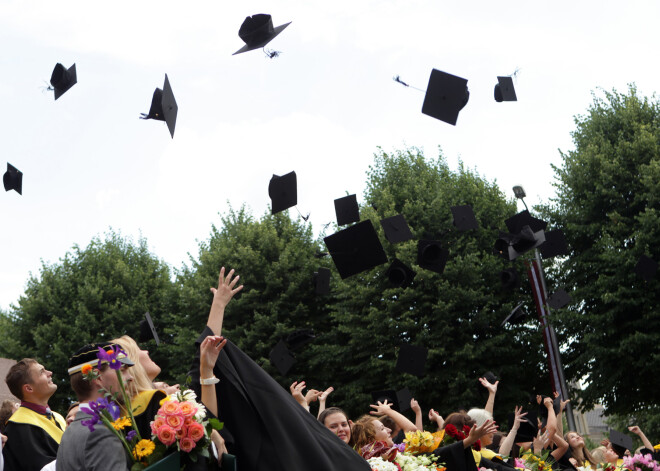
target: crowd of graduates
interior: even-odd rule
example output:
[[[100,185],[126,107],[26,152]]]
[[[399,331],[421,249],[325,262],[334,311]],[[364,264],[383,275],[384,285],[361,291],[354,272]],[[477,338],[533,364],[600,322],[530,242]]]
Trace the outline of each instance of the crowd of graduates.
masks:
[[[377,397],[367,414],[352,419],[340,408],[326,406],[334,388],[305,390],[305,382],[294,382],[288,392],[231,342],[221,336],[225,307],[242,286],[237,286],[239,277],[222,268],[206,325],[196,343],[196,356],[190,359],[191,398],[199,397],[208,417],[221,419],[225,427],[204,435],[209,441],[200,441],[209,452],[195,460],[185,459],[192,447],[186,447],[177,428],[177,446],[183,457],[180,463],[189,471],[200,469],[236,469],[245,471],[312,470],[435,470],[460,471],[524,469],[543,471],[562,469],[574,471],[629,469],[633,471],[660,469],[656,461],[660,456],[640,428],[633,425],[628,431],[639,436],[645,448],[636,455],[630,435],[612,431],[609,439],[596,449],[587,449],[584,439],[575,431],[564,431],[562,416],[567,402],[557,395],[537,396],[532,407],[516,407],[506,433],[492,419],[499,382],[491,374],[479,379],[489,395],[485,407],[442,414],[430,408],[427,415],[436,430],[423,431],[423,412],[416,399],[410,399],[414,422],[398,411],[396,397]],[[108,342],[88,343],[70,355],[68,370],[72,390],[78,398],[65,416],[51,410],[47,402],[57,389],[50,370],[35,359],[22,359],[12,366],[6,378],[7,387],[21,402],[4,401],[0,413],[3,452],[0,458],[0,471],[81,470],[115,470],[142,469],[154,444],[127,451],[116,433],[93,420],[103,400],[108,408],[106,393],[116,393],[125,386],[131,401],[116,396],[121,410],[127,417],[145,442],[165,441],[163,431],[173,424],[159,425],[158,416],[171,396],[182,393],[179,386],[156,382],[160,369],[132,338],[125,336]],[[320,405],[315,417],[309,410],[313,403]]]

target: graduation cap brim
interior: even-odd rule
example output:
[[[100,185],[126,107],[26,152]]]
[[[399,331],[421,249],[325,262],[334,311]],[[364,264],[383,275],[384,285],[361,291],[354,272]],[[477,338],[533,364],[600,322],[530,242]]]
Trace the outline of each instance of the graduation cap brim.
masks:
[[[160,340],[154,324],[149,312],[146,312],[144,319],[140,323],[140,329],[139,342],[147,342],[153,338],[158,346],[160,345]]]
[[[297,177],[295,171],[293,171],[283,176],[273,175],[269,183],[268,192],[271,199],[271,210],[272,214],[275,214],[295,206],[297,205]]]
[[[406,344],[401,344],[395,368],[398,372],[407,373],[420,377],[425,376],[425,366],[428,355],[428,348]]]
[[[172,138],[173,138],[178,112],[178,107],[167,75],[166,73],[163,90],[162,101],[162,109],[167,126]]]
[[[463,205],[459,206],[455,206],[451,207],[451,211],[453,216],[453,223],[456,228],[461,231],[473,230],[474,229],[479,229],[479,225],[473,210],[470,205]]]
[[[240,49],[231,55],[235,55],[239,54],[264,47],[283,31],[287,26],[291,24],[291,22],[287,23],[273,28],[273,33],[266,38],[258,43],[250,45],[246,44]]]
[[[342,279],[346,278],[378,266],[387,262],[387,257],[373,225],[371,220],[366,220],[324,238],[328,250]]]
[[[57,88],[53,85],[54,95],[54,99],[56,100],[60,97],[77,83],[77,78],[76,65],[75,63],[68,69],[66,69],[69,79],[68,83],[62,88]]]
[[[341,226],[356,222],[359,222],[360,218],[358,205],[356,195],[354,194],[339,198],[334,200],[334,203],[338,227]]]
[[[517,101],[517,97],[515,91],[513,83],[513,78],[510,76],[497,76],[498,83],[495,87],[495,99],[497,102],[508,101]]]
[[[385,274],[391,284],[398,287],[405,288],[410,285],[417,273],[398,259],[395,258],[392,263],[388,268]]]
[[[418,240],[418,250],[417,263],[419,267],[428,270],[433,271],[437,273],[442,274],[445,268],[449,255],[449,251],[441,246],[440,241],[430,240]]]
[[[611,430],[609,435],[609,439],[613,449],[622,457],[626,450],[634,451],[633,448],[633,441],[631,437],[616,430]]]
[[[541,230],[545,230],[547,226],[547,222],[537,218],[535,218],[526,210],[525,210],[507,219],[505,223],[509,232],[514,235],[520,233],[524,226],[530,226],[531,230],[535,233]]]
[[[459,113],[467,103],[469,99],[469,92],[467,88],[467,84],[468,80],[433,68],[430,76],[422,109],[422,113],[452,125],[456,125],[457,120]]]

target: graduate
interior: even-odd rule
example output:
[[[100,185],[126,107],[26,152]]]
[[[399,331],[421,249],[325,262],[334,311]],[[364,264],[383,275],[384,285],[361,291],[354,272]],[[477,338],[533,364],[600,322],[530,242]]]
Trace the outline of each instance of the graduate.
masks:
[[[5,471],[39,471],[46,465],[56,459],[58,449],[66,424],[64,418],[59,414],[50,410],[47,402],[57,389],[57,385],[52,382],[52,373],[34,359],[25,358],[11,367],[6,377],[6,382],[12,394],[21,400],[21,406],[9,419],[4,433],[8,438],[3,450]]]

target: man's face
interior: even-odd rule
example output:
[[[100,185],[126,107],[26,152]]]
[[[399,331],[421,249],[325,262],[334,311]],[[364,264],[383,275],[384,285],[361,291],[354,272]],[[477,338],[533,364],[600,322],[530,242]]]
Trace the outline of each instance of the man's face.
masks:
[[[99,374],[98,378],[101,383],[102,387],[112,394],[117,393],[119,394],[119,398],[121,399],[120,386],[115,370],[114,370],[106,366]],[[127,390],[129,385],[133,380],[133,379],[128,366],[122,366],[120,370],[126,388]]]
[[[57,389],[57,385],[52,380],[52,372],[45,369],[45,367],[37,362],[31,365],[29,370],[31,381],[24,386],[24,392],[36,400],[41,400],[46,401],[54,394]]]

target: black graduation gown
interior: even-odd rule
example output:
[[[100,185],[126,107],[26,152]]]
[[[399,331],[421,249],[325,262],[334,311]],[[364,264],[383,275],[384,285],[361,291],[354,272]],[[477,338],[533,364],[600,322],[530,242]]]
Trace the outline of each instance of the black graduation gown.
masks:
[[[288,391],[283,388],[258,365],[229,340],[219,355],[213,373],[221,380],[216,386],[219,416],[233,436],[234,442],[230,453],[236,454],[239,471],[336,471],[370,471],[370,465],[351,448],[321,424],[307,411],[298,404]],[[207,326],[196,342],[197,349],[190,373],[194,390],[199,393],[199,346],[206,337],[214,334]]]
[[[8,439],[2,452],[3,452],[5,463],[4,471],[40,471],[47,464],[56,459],[59,445],[48,433],[38,426],[21,423],[17,423],[9,421],[4,432]]]
[[[458,441],[452,444],[442,447],[440,447],[433,451],[433,454],[439,457],[439,461],[445,464],[447,471],[477,471],[477,467],[474,458],[471,447],[464,448],[462,441]]]

